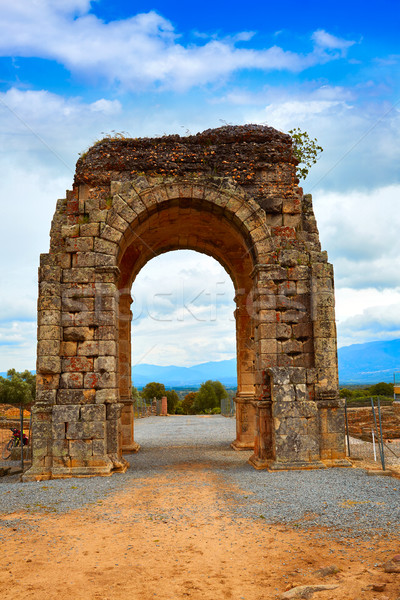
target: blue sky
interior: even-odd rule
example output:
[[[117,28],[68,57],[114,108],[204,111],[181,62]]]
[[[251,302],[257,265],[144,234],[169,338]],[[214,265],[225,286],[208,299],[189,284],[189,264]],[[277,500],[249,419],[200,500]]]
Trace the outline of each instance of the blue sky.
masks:
[[[136,137],[199,131],[222,124],[265,123],[284,131],[298,126],[316,137],[325,150],[302,187],[312,193],[323,246],[335,268],[339,345],[400,337],[400,211],[400,120],[399,49],[400,11],[398,1],[366,2],[253,2],[244,8],[243,2],[218,3],[207,0],[189,7],[183,2],[139,2],[72,0],[0,1],[0,245],[0,372],[10,368],[35,368],[36,282],[39,253],[48,251],[48,234],[55,203],[71,186],[78,155],[105,134],[117,131]],[[231,282],[217,262],[202,255],[181,252],[154,259],[143,269],[135,283],[134,360],[162,364],[191,364],[234,357],[235,341]]]

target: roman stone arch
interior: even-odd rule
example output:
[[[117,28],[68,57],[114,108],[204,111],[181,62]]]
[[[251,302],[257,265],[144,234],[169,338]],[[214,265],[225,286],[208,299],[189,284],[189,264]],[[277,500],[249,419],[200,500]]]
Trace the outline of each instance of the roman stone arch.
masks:
[[[231,446],[237,450],[255,448],[250,461],[258,469],[315,468],[348,464],[345,459],[342,404],[338,396],[336,341],[332,268],[321,249],[310,196],[304,196],[296,183],[295,162],[290,137],[268,127],[251,125],[210,130],[191,137],[167,136],[157,139],[106,139],[94,146],[78,161],[73,190],[58,202],[51,229],[50,253],[41,256],[39,272],[37,384],[37,402],[33,409],[33,463],[24,480],[91,475],[107,475],[128,467],[122,454],[139,450],[135,441],[131,392],[131,286],[142,267],[154,256],[175,249],[190,249],[205,253],[219,261],[230,275],[235,286],[238,381],[236,421],[237,435]]]

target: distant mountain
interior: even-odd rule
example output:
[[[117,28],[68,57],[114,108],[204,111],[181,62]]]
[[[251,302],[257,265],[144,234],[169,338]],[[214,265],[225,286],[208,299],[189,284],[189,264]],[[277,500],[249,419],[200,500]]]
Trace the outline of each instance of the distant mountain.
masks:
[[[400,369],[400,340],[392,340],[390,341],[379,341],[362,344],[355,344],[338,349],[339,379],[341,384],[372,384],[382,381],[393,382],[393,372]],[[164,383],[167,387],[180,386],[197,386],[209,379],[218,379],[225,385],[236,386],[236,359],[222,361],[205,363],[188,367],[180,367],[174,366],[162,367],[148,364],[138,365],[132,368],[132,374],[134,386],[141,387],[151,381],[158,381]]]
[[[133,385],[137,387],[141,387],[152,381],[158,381],[164,383],[167,387],[198,386],[202,383],[210,379],[221,381],[226,386],[237,386],[236,369],[236,358],[228,360],[203,363],[191,367],[165,366],[160,366],[148,364],[140,364],[133,367],[132,372]]]
[[[343,347],[338,350],[339,369],[339,375],[340,383],[344,384],[349,383],[376,383],[382,381],[389,382],[393,382],[393,372],[400,369],[400,339],[387,341],[378,341],[361,344],[354,344],[349,346]]]

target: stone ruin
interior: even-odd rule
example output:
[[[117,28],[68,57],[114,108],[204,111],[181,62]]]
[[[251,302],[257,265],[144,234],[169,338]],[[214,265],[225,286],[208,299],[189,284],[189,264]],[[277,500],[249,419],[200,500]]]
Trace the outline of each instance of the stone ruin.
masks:
[[[75,476],[107,475],[127,468],[123,453],[136,452],[131,391],[131,287],[141,268],[153,257],[172,250],[190,249],[205,253],[219,261],[230,275],[235,286],[237,355],[236,436],[232,448],[254,450],[250,462],[258,469],[307,469],[349,465],[345,458],[343,404],[338,395],[338,385],[333,270],[321,248],[310,195],[303,195],[296,176],[296,162],[290,136],[263,125],[227,126],[186,137],[174,135],[153,139],[103,139],[78,159],[73,187],[65,199],[58,200],[51,228],[49,253],[41,255],[39,274],[37,375],[37,400],[33,410],[33,459],[31,468],[24,474],[24,481]]]

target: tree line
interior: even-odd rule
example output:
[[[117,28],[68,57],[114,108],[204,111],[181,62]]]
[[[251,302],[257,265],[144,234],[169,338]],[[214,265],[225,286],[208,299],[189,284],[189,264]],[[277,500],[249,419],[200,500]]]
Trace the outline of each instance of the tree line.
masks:
[[[220,407],[222,399],[229,398],[229,394],[221,382],[209,380],[202,384],[197,392],[190,392],[181,400],[175,390],[166,390],[164,384],[157,382],[149,382],[140,392],[133,386],[132,393],[133,400],[139,403],[141,399],[151,402],[154,398],[160,400],[163,396],[167,396],[167,406],[169,414],[219,414],[221,411]]]

